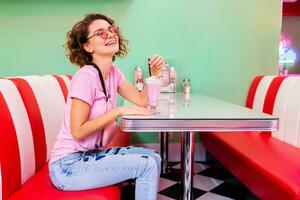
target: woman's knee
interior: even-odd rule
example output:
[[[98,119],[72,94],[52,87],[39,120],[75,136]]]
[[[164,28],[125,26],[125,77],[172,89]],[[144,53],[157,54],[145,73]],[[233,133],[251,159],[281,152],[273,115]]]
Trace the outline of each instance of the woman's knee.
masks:
[[[147,155],[151,156],[152,157],[156,160],[157,164],[160,165],[161,161],[162,160],[160,155],[156,150],[150,149],[144,149],[147,151]]]
[[[125,151],[130,154],[132,153],[135,154],[139,154],[148,156],[154,158],[156,161],[158,166],[162,165],[161,164],[161,159],[162,161],[160,154],[155,150],[147,148],[142,147],[138,147],[128,146]]]
[[[157,162],[155,158],[151,156],[145,155],[144,154],[144,158],[148,160],[146,168],[148,169],[146,170],[151,170],[151,171],[159,169],[157,168],[159,167]]]
[[[150,150],[149,155],[153,157],[154,159],[155,157],[155,161],[156,160],[158,164],[160,164],[162,159],[159,153],[155,150],[149,149]]]

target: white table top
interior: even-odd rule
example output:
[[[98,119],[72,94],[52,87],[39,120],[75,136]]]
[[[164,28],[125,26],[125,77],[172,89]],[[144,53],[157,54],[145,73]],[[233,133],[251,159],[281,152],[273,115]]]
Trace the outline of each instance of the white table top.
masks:
[[[224,101],[204,95],[194,93],[186,95],[183,95],[179,93],[173,94],[161,93],[159,103],[157,109],[157,114],[145,116],[139,115],[126,115],[122,116],[121,127],[123,131],[148,132],[155,132],[168,131],[172,132],[193,131],[274,131],[278,129],[278,117],[266,114],[241,106]]]

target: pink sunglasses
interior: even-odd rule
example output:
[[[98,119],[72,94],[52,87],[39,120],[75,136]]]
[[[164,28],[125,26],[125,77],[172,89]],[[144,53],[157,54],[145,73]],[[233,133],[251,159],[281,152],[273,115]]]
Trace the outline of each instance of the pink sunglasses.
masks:
[[[108,31],[113,34],[118,34],[119,32],[119,27],[114,25],[110,26],[107,29],[101,28],[97,30],[96,31],[93,35],[90,36],[86,39],[88,40],[95,36],[98,36],[102,38],[103,39],[107,39],[108,35]]]

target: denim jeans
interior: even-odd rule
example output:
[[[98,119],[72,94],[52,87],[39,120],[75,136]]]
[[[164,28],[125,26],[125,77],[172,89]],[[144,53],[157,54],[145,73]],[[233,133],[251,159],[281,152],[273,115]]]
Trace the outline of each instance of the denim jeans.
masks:
[[[83,190],[109,186],[130,179],[136,179],[135,199],[140,200],[156,200],[160,174],[161,160],[160,156],[156,151],[140,147],[134,147],[130,146],[128,147],[116,147],[101,151],[87,152],[79,152],[70,154],[50,164],[49,165],[49,171],[52,182],[56,188],[63,190],[70,191]]]

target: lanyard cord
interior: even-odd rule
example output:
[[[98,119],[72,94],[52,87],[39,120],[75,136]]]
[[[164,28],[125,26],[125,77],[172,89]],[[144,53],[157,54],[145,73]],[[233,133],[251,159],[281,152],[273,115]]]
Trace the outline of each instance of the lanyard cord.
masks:
[[[89,65],[92,65],[98,72],[99,77],[101,84],[105,97],[106,103],[106,107],[108,103],[108,98],[110,98],[110,95],[107,95],[107,93],[104,80],[103,76],[99,68],[96,64],[92,63]],[[98,133],[97,136],[95,145],[95,149],[93,150],[87,148],[83,146],[79,143],[78,142],[79,146],[80,146],[86,150],[90,151],[94,151],[98,150],[98,146],[99,147],[97,143],[99,135]],[[102,134],[102,136],[104,132],[104,128],[101,130]],[[102,145],[102,141],[101,139],[99,146],[100,144],[100,148]],[[105,111],[108,112],[108,109]]]
[[[95,63],[91,63],[91,64],[98,72],[99,77],[103,91],[103,92],[105,96],[106,104],[108,104],[108,98],[110,98],[110,95],[107,95],[107,93],[104,80],[102,73],[100,69]],[[95,148],[98,149],[97,140],[98,142],[98,136],[100,135],[97,135],[96,141]],[[102,146],[102,139],[100,142],[100,146]],[[104,132],[104,129],[102,129],[102,136]],[[108,111],[109,110],[105,111],[108,112]]]
[[[99,77],[102,87],[105,97],[107,103],[108,102],[108,98],[110,98],[110,95],[107,95],[107,93],[104,80],[103,76],[99,68],[96,64],[92,63],[91,64],[98,72]]]

